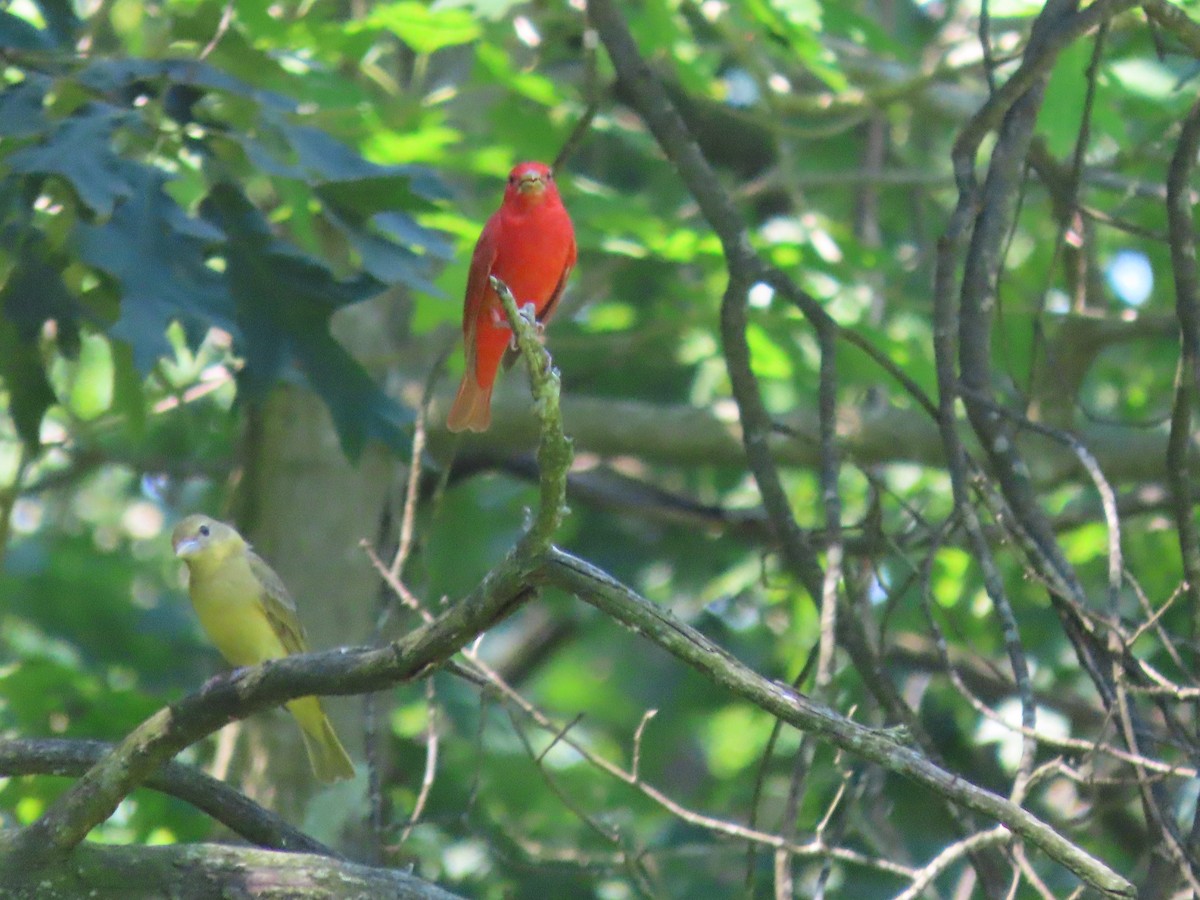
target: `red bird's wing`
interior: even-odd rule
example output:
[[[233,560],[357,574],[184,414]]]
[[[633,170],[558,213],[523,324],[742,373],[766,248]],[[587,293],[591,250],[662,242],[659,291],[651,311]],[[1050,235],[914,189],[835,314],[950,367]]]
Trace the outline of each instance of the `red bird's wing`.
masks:
[[[572,238],[566,261],[559,279],[549,299],[537,316],[538,322],[547,323],[555,311],[563,293],[567,282],[575,264],[577,256],[576,244]]]
[[[480,316],[485,315],[484,306],[490,290],[489,276],[497,258],[502,226],[500,215],[496,212],[487,222],[475,246],[469,270],[463,308],[463,321],[465,368],[458,392],[447,418],[447,428],[455,432],[465,430],[484,431],[490,422],[489,406],[491,385],[484,387],[479,384],[477,374],[478,348],[477,332]]]
[[[500,239],[501,223],[499,214],[494,214],[485,225],[475,246],[469,270],[465,294],[463,313],[463,330],[468,359],[468,370],[473,370],[475,337],[475,329],[490,287],[488,279],[497,256]]]

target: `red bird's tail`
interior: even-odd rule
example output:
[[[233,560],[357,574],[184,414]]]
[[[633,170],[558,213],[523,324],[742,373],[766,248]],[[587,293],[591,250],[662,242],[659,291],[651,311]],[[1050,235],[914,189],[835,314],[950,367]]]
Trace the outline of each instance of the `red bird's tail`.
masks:
[[[447,418],[447,429],[452,432],[460,432],[466,430],[478,432],[486,431],[490,424],[490,402],[492,391],[492,383],[485,388],[480,386],[470,366],[463,377],[455,400]]]

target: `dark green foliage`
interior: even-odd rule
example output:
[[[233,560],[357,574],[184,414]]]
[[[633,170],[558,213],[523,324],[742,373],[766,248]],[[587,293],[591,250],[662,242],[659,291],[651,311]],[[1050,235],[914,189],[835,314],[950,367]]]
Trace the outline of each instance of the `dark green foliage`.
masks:
[[[401,427],[411,418],[329,335],[328,320],[335,308],[371,297],[393,285],[428,288],[432,262],[448,253],[446,242],[411,217],[445,195],[435,175],[418,167],[377,166],[322,130],[295,122],[295,103],[278,93],[258,88],[201,61],[119,59],[94,61],[62,72],[53,80],[34,70],[0,91],[0,135],[17,139],[0,150],[0,209],[14,272],[5,285],[4,313],[19,326],[24,365],[5,379],[20,397],[22,434],[35,445],[41,416],[53,401],[31,351],[43,321],[54,320],[62,333],[76,329],[81,312],[131,349],[135,366],[144,374],[172,350],[166,336],[167,325],[179,321],[194,348],[211,327],[229,332],[246,364],[244,380],[251,400],[289,372],[292,364],[329,405],[346,451],[356,456],[367,438],[405,449]],[[264,187],[245,162],[266,163],[266,171],[299,187],[343,237],[366,271],[361,278],[338,280],[319,256],[279,238],[238,182]],[[66,282],[45,263],[53,253],[62,263],[72,256],[102,279],[89,289],[80,269]],[[34,207],[41,195],[64,205],[49,216]],[[29,280],[44,281],[44,296],[29,298]],[[170,170],[190,168],[184,185]],[[230,139],[245,156],[229,158]]]
[[[0,553],[0,729],[11,734],[115,739],[220,668],[183,600],[166,537],[179,511],[229,512],[231,483],[251,483],[244,415],[281,382],[307,385],[324,403],[351,458],[375,440],[406,456],[412,409],[436,361],[457,341],[470,249],[514,161],[553,158],[594,95],[599,115],[557,177],[578,232],[579,264],[545,340],[562,375],[564,410],[584,398],[601,411],[579,431],[602,436],[627,403],[710,417],[736,444],[740,433],[718,321],[729,276],[721,246],[677,172],[639,120],[603,51],[590,72],[578,3],[451,2],[102,4],[82,22],[64,0],[0,9],[6,68],[0,96],[0,510],[13,524]],[[379,705],[386,860],[474,898],[775,897],[775,852],[696,823],[587,760],[570,742],[629,773],[637,746],[640,778],[692,813],[919,868],[963,836],[936,795],[787,728],[765,758],[774,720],[575,598],[550,592],[486,633],[476,650],[551,720],[539,727],[513,702],[448,670],[391,692]],[[1027,415],[1091,442],[1123,500],[1121,589],[1109,596],[1109,539],[1092,482],[1061,443],[1020,432],[1042,507],[1099,623],[1122,622],[1142,660],[1189,687],[1195,632],[1162,458],[1180,354],[1161,189],[1182,118],[1194,100],[1193,60],[1137,10],[1067,46],[1052,68],[996,286],[990,390],[1015,420]],[[618,5],[743,219],[748,243],[937,403],[932,297],[935,258],[958,196],[950,161],[955,139],[989,96],[972,4],[646,1]],[[951,773],[1004,795],[1012,789],[1016,702],[1003,629],[954,505],[934,422],[897,379],[859,346],[837,342],[836,423],[844,562],[839,650],[820,701],[867,726],[895,726],[870,676],[897,690]],[[817,654],[820,606],[788,571],[744,458],[696,459],[687,425],[662,426],[657,454],[577,443],[577,477],[613,472],[642,490],[570,490],[571,513],[554,541],[635,588],[766,677],[790,683]],[[986,464],[970,482],[1032,672],[1041,730],[1061,729],[1087,748],[1043,742],[1034,762],[1049,764],[1024,806],[1121,872],[1137,877],[1154,842],[1130,768],[1092,747],[1121,740],[1017,541]],[[473,589],[520,537],[537,498],[526,447],[504,430],[452,444],[433,415],[405,584],[435,615]],[[813,324],[781,294],[752,292],[746,334],[790,508],[827,563],[826,497],[816,463],[820,352]],[[139,791],[98,837],[135,841],[210,839],[215,831],[196,811]],[[895,897],[909,882],[876,866],[818,855],[790,860],[798,895],[809,896],[829,863],[826,897]],[[1188,767],[1192,711],[1167,692],[1130,692],[1152,729],[1177,714],[1180,728],[1156,733],[1147,755]],[[357,360],[332,332],[344,310],[382,298],[388,347]],[[1010,2],[992,20],[999,85],[1013,73],[1040,3]],[[4,825],[37,815],[65,782],[19,777],[0,789]],[[1120,251],[1142,255],[1155,279],[1144,305],[1128,306],[1106,277]],[[1190,776],[1169,773],[1156,785],[1190,828]],[[966,699],[943,667],[929,616],[988,714]],[[1030,864],[1057,897],[1078,885],[1027,845]],[[844,636],[856,622],[878,657],[861,669]],[[333,793],[311,809],[354,817],[367,802]],[[431,758],[434,778],[419,823],[402,842]],[[933,885],[953,897],[970,862],[962,856]],[[433,394],[442,403],[463,365],[457,348]],[[1072,184],[1096,43],[1095,95]],[[394,508],[387,528],[363,515],[354,539],[395,532]],[[380,590],[325,603],[378,605]],[[377,485],[380,496],[402,495],[401,475]],[[406,610],[388,624],[402,633],[420,622]],[[520,366],[501,385],[527,397]],[[339,508],[311,510],[314,523],[344,519]],[[189,748],[187,762],[205,761],[212,742]],[[983,459],[967,421],[957,433]]]

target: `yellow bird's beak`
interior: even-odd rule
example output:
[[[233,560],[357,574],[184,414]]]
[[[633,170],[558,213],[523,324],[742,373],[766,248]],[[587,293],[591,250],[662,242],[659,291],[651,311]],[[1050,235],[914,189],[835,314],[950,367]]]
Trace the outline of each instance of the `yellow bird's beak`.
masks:
[[[187,538],[178,542],[175,546],[174,550],[175,556],[182,559],[186,559],[200,551],[201,547],[201,543],[199,539],[195,538]]]

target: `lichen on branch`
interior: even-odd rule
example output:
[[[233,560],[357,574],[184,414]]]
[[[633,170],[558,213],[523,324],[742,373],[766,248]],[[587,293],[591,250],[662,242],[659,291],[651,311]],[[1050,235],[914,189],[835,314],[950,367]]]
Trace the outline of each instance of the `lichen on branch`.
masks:
[[[567,477],[573,458],[573,447],[563,428],[560,400],[561,378],[540,338],[540,325],[523,309],[518,308],[515,298],[506,284],[496,276],[490,276],[490,283],[500,298],[517,345],[528,369],[539,425],[539,444],[537,452],[540,487],[540,500],[537,514],[516,549],[517,554],[539,554],[549,547],[567,511],[566,502]]]

